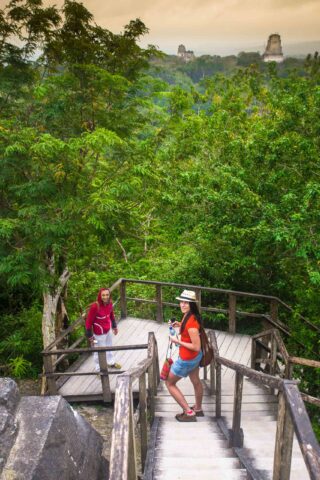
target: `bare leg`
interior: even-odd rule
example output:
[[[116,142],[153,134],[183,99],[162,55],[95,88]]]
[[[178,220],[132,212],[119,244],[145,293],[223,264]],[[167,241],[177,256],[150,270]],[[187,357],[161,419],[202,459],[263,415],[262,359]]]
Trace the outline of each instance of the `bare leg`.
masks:
[[[175,400],[181,407],[185,412],[191,411],[190,410],[190,408],[184,396],[181,391],[176,385],[176,383],[182,378],[175,375],[170,372],[168,378],[165,383],[167,388],[169,392]]]
[[[199,367],[196,367],[189,375],[189,377],[193,385],[195,393],[195,410],[198,410],[197,411],[202,409],[203,388],[201,381],[199,377]]]

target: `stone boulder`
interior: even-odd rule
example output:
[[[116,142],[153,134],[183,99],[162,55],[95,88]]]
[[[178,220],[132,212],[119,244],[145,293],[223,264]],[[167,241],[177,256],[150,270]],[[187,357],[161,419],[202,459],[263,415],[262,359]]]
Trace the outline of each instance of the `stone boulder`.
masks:
[[[0,396],[0,409],[4,404],[4,410],[0,410],[0,429],[6,422],[7,426],[7,434],[3,441],[1,436],[0,451],[3,455],[4,460],[0,468],[0,480],[100,480],[108,478],[108,465],[102,454],[103,439],[61,396],[35,397],[22,397],[19,402],[18,390],[15,383],[9,379],[0,379],[0,392],[5,386],[7,394]]]
[[[20,400],[20,396],[18,388],[15,382],[9,378],[0,379],[0,473],[2,471],[18,432],[18,425],[15,418],[16,409]]]

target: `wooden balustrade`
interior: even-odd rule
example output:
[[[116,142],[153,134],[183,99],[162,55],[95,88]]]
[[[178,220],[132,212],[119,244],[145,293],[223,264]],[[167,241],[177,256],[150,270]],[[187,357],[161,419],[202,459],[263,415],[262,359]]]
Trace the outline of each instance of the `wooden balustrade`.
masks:
[[[216,379],[214,393],[216,397],[216,416],[218,424],[227,437],[229,446],[234,448],[241,455],[241,459],[244,463],[248,462],[248,469],[252,472],[252,466],[243,451],[238,449],[242,447],[245,433],[241,428],[241,415],[242,397],[243,377],[247,377],[259,385],[268,386],[279,391],[278,415],[272,480],[289,480],[290,476],[293,438],[293,433],[295,432],[311,480],[318,480],[320,476],[320,448],[315,436],[303,402],[303,396],[298,389],[297,382],[292,380],[285,380],[253,369],[219,356],[215,333],[211,330],[210,337],[214,352],[214,362],[216,373]],[[228,430],[221,416],[221,366],[233,369],[236,373],[235,378],[235,388],[232,423],[232,428]],[[282,342],[278,332],[269,330],[261,335],[266,336],[273,333],[277,345],[282,349]],[[274,346],[270,350],[275,359]],[[309,365],[313,362],[302,359]],[[283,350],[283,354],[290,358]],[[318,361],[314,366],[318,367]],[[293,357],[295,361],[300,360]]]
[[[200,312],[223,313],[228,317],[229,326],[228,327],[229,332],[234,333],[237,331],[237,318],[242,317],[256,318],[263,321],[267,324],[277,328],[286,335],[291,335],[288,329],[279,319],[279,306],[291,313],[293,309],[276,297],[272,296],[229,290],[175,283],[139,280],[132,279],[120,278],[109,288],[112,293],[119,290],[119,297],[115,304],[119,301],[120,307],[120,318],[126,318],[128,314],[128,302],[131,301],[153,304],[156,306],[156,319],[161,323],[164,319],[164,307],[169,306],[179,308],[178,303],[164,301],[163,292],[165,287],[175,288],[179,289],[186,288],[195,290],[199,306]],[[264,302],[269,302],[269,313],[248,312],[237,309],[237,300],[240,298],[254,299]],[[127,288],[129,284],[132,285],[149,285],[155,287],[155,297],[152,299],[146,299],[127,296]],[[205,307],[202,303],[202,294],[205,292],[216,294],[224,294],[228,303],[226,308]],[[69,327],[53,342],[43,352],[54,351],[64,339],[77,329],[82,327],[84,323],[86,314],[84,312],[80,318]],[[82,340],[78,339],[69,347],[65,348],[65,352],[61,356],[54,360],[51,373],[53,373],[60,362],[76,347],[80,344]],[[300,316],[301,320],[307,325],[320,333],[320,328],[314,325],[304,317]],[[289,365],[286,377],[289,377],[289,371],[293,367]],[[275,359],[273,355],[273,363],[270,368],[272,369],[275,364]],[[261,353],[262,351],[257,342],[256,347]],[[252,358],[256,358],[256,351],[255,354]],[[205,379],[207,374],[205,370]]]
[[[276,327],[286,335],[290,334],[288,327],[279,320],[279,310],[280,306],[285,312],[293,313],[292,308],[274,296],[222,289],[186,284],[133,279],[125,278],[119,280],[112,286],[113,290],[120,288],[121,319],[127,317],[127,305],[128,301],[152,304],[156,305],[156,321],[163,322],[164,306],[179,307],[178,303],[163,300],[163,291],[164,287],[185,288],[195,290],[200,312],[223,313],[228,317],[228,328],[230,333],[236,333],[237,329],[237,317],[243,317],[256,318],[261,320],[268,326]],[[269,302],[269,311],[264,313],[256,312],[248,312],[237,309],[237,302],[239,298],[254,299],[265,303]],[[137,297],[131,297],[127,295],[127,287],[129,284],[134,285],[153,285],[155,288],[155,297],[146,299]],[[206,292],[216,294],[222,294],[226,295],[228,304],[225,308],[206,307],[202,305],[202,293]],[[300,320],[311,328],[320,333],[320,328],[299,314]]]
[[[320,361],[291,356],[290,356],[287,350],[279,332],[277,329],[269,329],[252,337],[252,344],[251,367],[253,369],[260,368],[260,364],[263,363],[268,366],[268,373],[281,376],[284,378],[289,380],[293,378],[293,369],[294,365],[306,366],[313,368],[320,368]],[[320,399],[301,392],[303,400],[315,405],[320,406]],[[277,366],[278,361],[285,365],[282,373]],[[270,356],[264,358],[261,354],[261,350],[264,350]],[[270,347],[260,340],[267,337]]]
[[[136,456],[135,425],[134,419],[132,389],[132,382],[137,378],[139,382],[139,412],[140,432],[141,460],[142,472],[144,469],[146,460],[148,444],[147,423],[152,423],[154,418],[155,404],[155,397],[157,390],[157,384],[159,376],[156,371],[157,367],[158,350],[154,333],[149,333],[148,342],[148,354],[147,359],[140,362],[138,366],[131,369],[118,377],[117,381],[115,397],[113,431],[112,431],[109,480],[138,480],[138,470]],[[146,375],[148,378],[148,386],[146,386]]]
[[[136,345],[130,345],[106,347],[77,348],[45,350],[42,352],[44,360],[44,372],[42,376],[46,377],[48,381],[48,393],[55,396],[58,392],[57,379],[66,378],[74,376],[94,376],[98,374],[92,371],[82,372],[71,370],[64,372],[56,372],[55,367],[59,362],[60,359],[76,353],[81,354],[91,354],[97,351],[99,362],[100,370],[99,374],[101,379],[103,397],[103,401],[108,402],[112,402],[109,375],[119,375],[123,373],[122,371],[109,371],[106,359],[106,352],[111,351],[141,350],[149,348],[147,344],[140,344]],[[58,355],[62,355],[54,363],[53,359]]]

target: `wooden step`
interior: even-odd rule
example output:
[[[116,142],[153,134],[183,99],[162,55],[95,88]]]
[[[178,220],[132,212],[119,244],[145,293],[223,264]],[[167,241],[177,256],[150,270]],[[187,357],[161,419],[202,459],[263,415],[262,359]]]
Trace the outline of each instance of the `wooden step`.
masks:
[[[191,444],[189,447],[188,458],[197,458],[204,459],[212,457],[226,458],[233,457],[234,459],[234,453],[232,449],[226,448],[226,445],[218,442],[215,442],[207,446],[206,446],[205,450],[202,445]],[[179,447],[179,443],[172,441],[170,442],[166,441],[165,445],[155,449],[155,456],[156,458],[173,456],[180,461],[184,458],[186,453],[185,450],[181,450]]]
[[[162,469],[168,471],[175,468],[179,468],[181,472],[193,472],[195,473],[200,471],[203,466],[207,469],[218,469],[220,470],[227,469],[231,470],[240,468],[240,463],[238,459],[230,457],[221,458],[217,457],[218,458],[210,457],[205,459],[196,457],[197,458],[189,458],[189,451],[186,460],[184,464],[181,463],[181,459],[177,464],[177,458],[173,455],[169,457],[168,456],[155,459],[156,468]]]
[[[160,469],[156,469],[153,476],[153,480],[247,480],[247,474],[246,470],[242,469],[231,470],[229,469],[209,469],[203,466],[196,472],[181,472],[181,469],[179,467],[166,471]]]

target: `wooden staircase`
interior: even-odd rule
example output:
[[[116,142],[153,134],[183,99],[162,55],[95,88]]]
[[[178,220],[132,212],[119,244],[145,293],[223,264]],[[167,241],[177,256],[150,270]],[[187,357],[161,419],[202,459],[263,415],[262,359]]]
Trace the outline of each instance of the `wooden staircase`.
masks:
[[[166,417],[162,417],[159,423],[157,437],[157,446],[154,453],[153,480],[193,480],[198,478],[204,480],[214,479],[234,480],[247,479],[247,474],[246,470],[241,468],[239,460],[236,457],[232,449],[227,447],[227,442],[216,422],[209,417],[199,418],[196,424],[177,423],[175,419]]]
[[[277,422],[278,400],[277,391],[273,394],[268,387],[257,385],[249,379],[244,378],[242,401],[241,424],[244,434],[244,443],[242,448],[230,448],[223,430],[232,428],[234,400],[235,371],[223,366],[221,373],[222,380],[221,411],[222,420],[216,420],[216,397],[210,393],[208,380],[203,380],[204,389],[203,408],[206,417],[198,417],[196,423],[185,424],[176,421],[175,414],[180,412],[180,408],[168,392],[162,381],[158,387],[155,403],[155,424],[153,430],[153,443],[148,452],[144,480],[195,479],[220,479],[227,480],[252,478],[267,480],[272,478]],[[251,340],[249,336],[216,331],[217,344],[222,357],[239,360],[245,365],[250,365],[251,357]],[[292,461],[291,480],[301,480],[309,477],[297,440],[294,438]],[[189,379],[181,379],[178,384],[190,405],[194,404],[194,394],[192,385]],[[160,359],[163,355],[165,342],[160,342]],[[250,476],[250,466],[255,476]],[[241,461],[242,456],[246,459],[242,465]],[[157,331],[157,340],[161,340]]]
[[[176,480],[213,479],[211,478],[230,480],[247,479],[247,472],[242,467],[232,448],[228,448],[226,439],[214,418],[214,407],[213,398],[206,393],[204,397],[203,405],[205,417],[198,417],[196,423],[178,423],[174,416],[176,412],[179,412],[179,408],[167,391],[166,387],[162,384],[159,388],[156,400],[156,416],[158,420],[153,458],[153,464],[149,469],[149,476],[145,475],[145,480]],[[180,380],[179,385],[191,405],[194,400],[191,383],[187,380]]]

